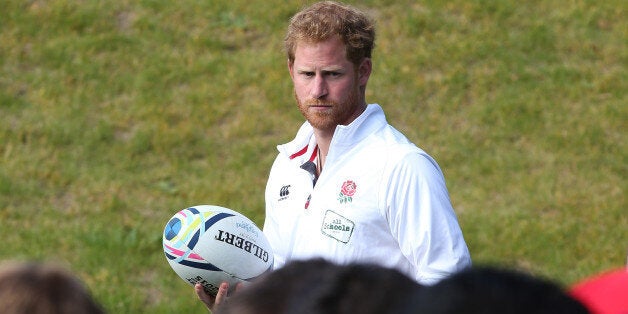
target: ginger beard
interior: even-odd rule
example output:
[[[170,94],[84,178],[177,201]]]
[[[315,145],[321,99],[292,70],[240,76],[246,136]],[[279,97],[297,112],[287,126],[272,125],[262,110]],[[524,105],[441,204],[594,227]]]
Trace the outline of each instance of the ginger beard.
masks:
[[[354,84],[352,90],[344,101],[340,102],[331,101],[331,100],[310,99],[302,101],[294,90],[294,96],[297,102],[300,111],[307,121],[316,129],[334,131],[337,125],[346,125],[352,122],[358,116],[362,113],[365,107],[359,96],[360,92],[358,84]],[[309,106],[332,106],[327,110],[313,110]]]

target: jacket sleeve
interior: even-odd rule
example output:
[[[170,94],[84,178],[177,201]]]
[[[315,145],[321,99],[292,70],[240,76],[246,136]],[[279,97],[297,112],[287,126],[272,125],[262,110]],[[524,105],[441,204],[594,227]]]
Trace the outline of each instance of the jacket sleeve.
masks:
[[[470,255],[455,213],[450,201],[443,174],[435,160],[422,151],[409,153],[392,165],[385,182],[384,188],[386,214],[392,235],[397,239],[399,246],[406,257],[415,267],[415,279],[419,282],[425,284],[432,284],[453,273],[471,265]]]
[[[265,218],[263,228],[263,232],[270,244],[273,250],[273,269],[278,269],[284,265],[286,259],[284,246],[282,244],[282,237],[280,233],[281,229],[280,228],[281,222],[276,220],[281,216],[274,214],[275,209],[272,200],[272,193],[276,174],[279,168],[277,164],[280,163],[280,156],[278,156],[273,163],[266,186],[265,195]]]

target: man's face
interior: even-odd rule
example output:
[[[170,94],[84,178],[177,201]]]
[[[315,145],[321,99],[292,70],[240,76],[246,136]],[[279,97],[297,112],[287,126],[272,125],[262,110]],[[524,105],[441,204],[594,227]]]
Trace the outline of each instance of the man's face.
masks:
[[[369,59],[365,59],[358,70],[346,57],[345,46],[337,36],[325,41],[317,43],[309,43],[299,42],[295,51],[295,59],[293,64],[288,64],[294,87],[295,96],[299,108],[303,115],[315,129],[334,132],[336,125],[346,125],[352,122],[365,108],[365,103],[361,89],[365,86],[370,74],[371,64]]]

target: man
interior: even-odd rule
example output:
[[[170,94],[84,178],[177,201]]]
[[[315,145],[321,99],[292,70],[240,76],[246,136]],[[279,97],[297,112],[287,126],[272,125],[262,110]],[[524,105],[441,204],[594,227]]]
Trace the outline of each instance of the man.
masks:
[[[364,262],[397,269],[422,284],[431,284],[458,270],[468,267],[471,263],[469,253],[450,201],[442,172],[434,159],[389,125],[380,106],[366,103],[365,91],[372,69],[371,53],[374,46],[375,31],[373,22],[363,13],[352,7],[333,2],[319,2],[296,14],[291,20],[285,40],[289,72],[294,85],[294,92],[298,107],[306,119],[293,141],[278,147],[279,153],[272,167],[266,189],[266,218],[263,230],[274,250],[275,269],[292,260],[322,258],[341,264]],[[213,304],[197,286],[200,298]],[[224,295],[219,292],[216,302]]]
[[[63,267],[52,263],[5,261],[0,264],[0,312],[6,314],[21,314],[25,313],[34,314],[101,314],[105,312],[101,305],[93,298],[87,286],[84,285],[78,277]]]
[[[628,313],[628,263],[625,267],[614,269],[609,269],[586,278],[574,284],[569,290],[569,294],[587,307],[591,313]]]
[[[284,267],[258,277],[253,283],[229,298],[229,302],[223,303],[216,309],[216,314],[286,314],[290,313],[307,314],[351,314],[355,313],[368,314],[383,314],[387,313],[404,314],[416,313],[414,300],[419,298],[419,293],[424,287],[395,269],[388,268],[377,265],[354,263],[347,265],[339,265],[320,259],[311,259],[303,261],[294,261],[287,263]]]
[[[450,276],[437,283],[422,290],[414,300],[414,313],[433,314],[456,314],[460,313],[473,314],[527,314],[532,313],[573,314],[585,314],[589,313],[585,306],[575,298],[567,293],[557,282],[519,270],[484,265],[465,269]],[[601,311],[592,313],[621,313]]]

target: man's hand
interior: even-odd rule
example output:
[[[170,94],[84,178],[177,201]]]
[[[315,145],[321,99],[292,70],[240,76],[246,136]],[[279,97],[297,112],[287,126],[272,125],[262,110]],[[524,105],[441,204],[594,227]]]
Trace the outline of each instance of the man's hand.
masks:
[[[214,311],[221,303],[225,303],[227,298],[227,293],[230,285],[226,282],[220,283],[219,289],[215,297],[211,296],[205,291],[203,286],[199,283],[196,283],[194,287],[196,293],[200,301],[201,301],[205,304],[209,311]]]
[[[220,284],[219,289],[215,297],[212,296],[205,292],[204,287],[200,283],[196,283],[194,287],[196,293],[200,301],[201,301],[205,304],[209,311],[215,311],[217,307],[221,305],[226,303],[228,298],[229,285],[226,281]],[[234,291],[233,290],[232,294],[237,292],[245,286],[244,282],[240,282],[236,284]]]

